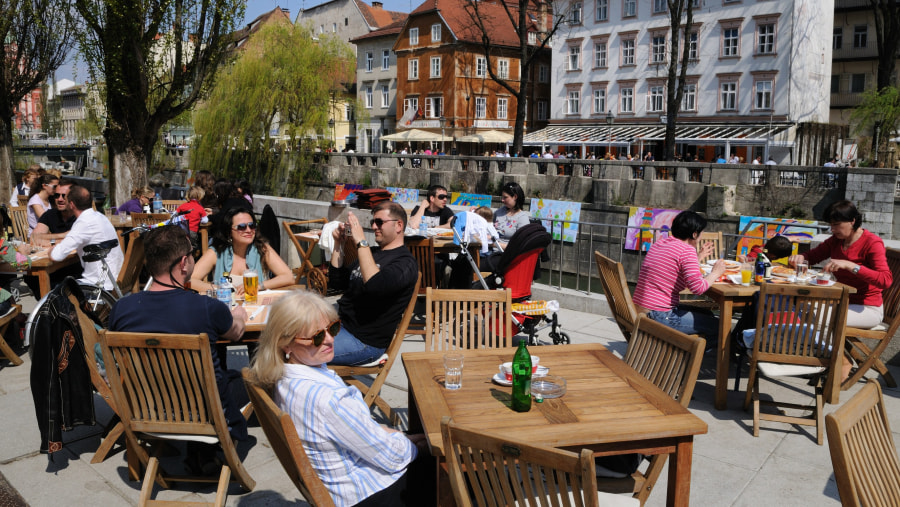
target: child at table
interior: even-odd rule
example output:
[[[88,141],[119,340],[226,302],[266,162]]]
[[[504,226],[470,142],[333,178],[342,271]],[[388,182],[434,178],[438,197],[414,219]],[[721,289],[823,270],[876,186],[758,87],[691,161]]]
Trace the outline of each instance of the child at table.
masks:
[[[187,202],[179,206],[176,211],[179,212],[186,212],[184,218],[188,224],[191,243],[194,250],[200,249],[199,240],[199,225],[207,221],[207,213],[199,201],[203,199],[205,193],[204,189],[198,186],[192,186],[187,193]]]
[[[787,238],[780,235],[776,235],[768,240],[764,247],[757,245],[753,246],[750,251],[746,256],[740,255],[736,258],[740,262],[746,262],[753,263],[764,248],[767,252],[767,256],[772,264],[776,264],[787,265],[789,256],[793,254],[793,243]]]

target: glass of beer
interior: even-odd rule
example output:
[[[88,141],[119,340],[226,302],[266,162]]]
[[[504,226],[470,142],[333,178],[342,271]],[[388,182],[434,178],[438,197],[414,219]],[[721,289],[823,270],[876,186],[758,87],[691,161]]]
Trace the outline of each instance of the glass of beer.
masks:
[[[243,275],[244,297],[246,303],[256,303],[258,294],[259,280],[258,274],[253,270],[246,270]]]

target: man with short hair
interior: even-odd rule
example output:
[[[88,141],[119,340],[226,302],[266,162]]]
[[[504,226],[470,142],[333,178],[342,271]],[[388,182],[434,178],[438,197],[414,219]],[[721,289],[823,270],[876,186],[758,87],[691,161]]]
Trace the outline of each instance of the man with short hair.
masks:
[[[451,221],[454,216],[453,212],[447,205],[449,198],[449,193],[442,185],[432,185],[427,189],[426,199],[412,210],[409,220],[409,225],[414,229],[419,229],[420,222],[424,220],[428,228],[444,228],[449,229],[451,225]]]
[[[64,178],[58,181],[55,193],[52,197],[52,201],[53,207],[42,215],[38,220],[38,224],[32,232],[32,237],[36,242],[41,243],[45,241],[58,240],[64,238],[72,228],[76,218],[69,207],[68,196],[70,189],[75,183],[72,179]]]
[[[84,247],[90,245],[118,239],[115,228],[103,214],[92,209],[92,200],[90,191],[86,188],[79,185],[73,185],[69,188],[68,197],[68,207],[75,219],[70,231],[57,245],[50,247],[49,256],[52,261],[59,262],[66,258],[72,250],[76,250],[84,271],[80,281],[90,284],[94,284],[101,280],[105,289],[112,290],[114,281],[122,267],[124,256],[121,249],[117,246],[111,249],[106,259],[107,264],[111,272],[112,280],[103,273],[102,265],[100,261],[85,263],[84,258]]]
[[[385,200],[374,207],[372,223],[378,248],[370,247],[358,218],[352,212],[347,215],[353,241],[357,244],[358,260],[349,266],[343,265],[342,239],[344,234],[345,224],[340,224],[333,233],[336,247],[331,259],[329,285],[333,279],[339,288],[347,284],[347,289],[336,305],[343,326],[334,341],[334,358],[330,363],[342,365],[358,365],[370,363],[378,359],[389,345],[411,297],[418,277],[418,268],[416,260],[404,245],[404,232],[407,220],[406,211],[398,204]]]

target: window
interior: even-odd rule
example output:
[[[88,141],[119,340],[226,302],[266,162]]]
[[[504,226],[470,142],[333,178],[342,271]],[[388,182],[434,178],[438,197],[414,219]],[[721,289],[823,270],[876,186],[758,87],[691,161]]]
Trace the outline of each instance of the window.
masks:
[[[840,92],[840,75],[832,75],[830,85],[830,93],[835,94]]]
[[[722,57],[732,57],[739,56],[738,50],[739,48],[739,28],[727,28],[723,30],[722,53]]]
[[[683,111],[696,111],[697,103],[697,91],[696,84],[692,83],[686,83],[684,87],[683,94],[681,109]]]
[[[666,39],[665,35],[657,34],[652,37],[651,42],[651,63],[665,63],[666,59]]]
[[[354,110],[352,105],[350,104],[345,104],[345,111],[344,120],[347,121],[353,121],[354,119]]]
[[[497,119],[507,119],[508,103],[508,98],[498,98],[497,109]]]
[[[854,27],[853,46],[855,48],[867,48],[867,37],[868,25],[858,25]]]
[[[775,54],[775,23],[765,23],[757,26],[757,54]]]
[[[441,24],[433,24],[431,27],[431,42],[441,42]]]
[[[538,68],[538,82],[544,83],[548,82],[549,78],[549,69],[547,65],[541,64]]]
[[[624,4],[623,5],[623,17],[631,17],[636,16],[636,12],[637,2],[636,0],[623,0]]]
[[[335,23],[333,23],[332,28],[332,33],[336,33],[337,29],[337,24]]]
[[[509,59],[498,59],[498,77],[502,79],[509,79]]]
[[[755,109],[772,109],[772,90],[773,82],[770,80],[760,80],[755,83]]]
[[[863,93],[865,90],[865,74],[853,74],[851,77],[850,93]]]
[[[486,97],[475,97],[475,118],[486,118]]]
[[[653,14],[667,12],[667,0],[653,0]]]
[[[608,0],[596,0],[595,19],[597,21],[606,21],[608,18]]]
[[[418,59],[410,59],[408,62],[408,79],[413,80],[418,79]]]
[[[483,57],[476,57],[476,71],[475,73],[476,77],[485,77],[487,73],[487,68],[486,59]]]
[[[435,57],[430,57],[430,78],[441,78],[441,56]]]
[[[832,44],[832,50],[840,50],[842,46],[843,32],[843,27],[834,27],[833,31]]]
[[[373,88],[370,84],[365,87],[365,106],[368,110],[373,108]]]
[[[695,32],[691,32],[688,37],[689,41],[689,52],[688,56],[689,60],[699,60],[698,43],[698,34]]]
[[[733,82],[726,82],[721,84],[720,96],[721,98],[720,109],[723,110],[732,111],[737,109],[737,83],[732,81]]]
[[[569,21],[570,24],[579,25],[582,23],[582,19],[583,5],[580,1],[572,4]]]
[[[381,108],[388,108],[390,104],[390,100],[389,87],[388,85],[381,85],[381,92],[382,99]]]
[[[410,97],[405,99],[404,100],[404,112],[411,110],[418,111],[418,97]]]
[[[320,34],[324,34],[324,24],[321,24],[319,28],[319,32]]]
[[[607,41],[595,43],[594,51],[595,55],[594,62],[594,68],[603,68],[607,67]]]
[[[384,70],[388,70],[390,65],[390,51],[388,50],[383,50],[382,55],[382,69]]]
[[[596,88],[593,90],[592,103],[593,113],[600,114],[606,111],[606,88]]]
[[[580,45],[570,45],[568,54],[566,70],[579,70],[580,68],[581,49]]]
[[[625,113],[634,113],[634,89],[630,87],[620,88],[620,95],[621,99],[620,112]]]
[[[648,93],[648,112],[660,112],[664,111],[664,86],[660,85],[649,86]]]
[[[621,57],[623,66],[628,65],[634,65],[635,63],[634,59],[635,51],[635,39],[627,39],[622,41],[621,46],[622,53]]]
[[[567,94],[567,105],[566,114],[573,115],[579,113],[580,103],[580,90],[569,90]]]
[[[539,43],[538,37],[538,33],[534,31],[530,31],[528,32],[527,43],[530,45],[535,45]]]
[[[425,118],[437,118],[441,117],[443,113],[442,102],[442,97],[428,97],[425,101]]]
[[[365,68],[366,72],[372,72],[374,63],[374,56],[373,52],[369,51],[365,53]]]
[[[419,42],[419,35],[418,28],[411,28],[409,31],[409,42],[411,47],[417,46]]]
[[[548,116],[548,109],[547,105],[548,105],[547,101],[537,101],[537,111],[536,115],[538,120],[547,120]]]

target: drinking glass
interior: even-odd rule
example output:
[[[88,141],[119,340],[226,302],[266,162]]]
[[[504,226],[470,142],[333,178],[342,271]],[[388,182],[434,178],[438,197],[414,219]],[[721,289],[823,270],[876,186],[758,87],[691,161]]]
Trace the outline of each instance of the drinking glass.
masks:
[[[799,261],[796,266],[796,276],[798,280],[806,280],[808,277],[808,270],[809,266],[807,261]]]
[[[451,390],[457,390],[461,388],[462,380],[462,373],[464,361],[464,356],[460,353],[449,353],[444,355],[443,360],[445,375],[445,388]]]
[[[754,266],[750,263],[742,263],[741,268],[741,284],[745,286],[749,286],[752,282]]]
[[[244,294],[245,302],[250,303],[255,303],[257,300],[259,278],[257,273],[253,270],[245,270],[243,276]]]

